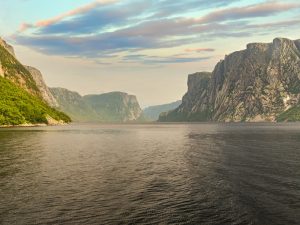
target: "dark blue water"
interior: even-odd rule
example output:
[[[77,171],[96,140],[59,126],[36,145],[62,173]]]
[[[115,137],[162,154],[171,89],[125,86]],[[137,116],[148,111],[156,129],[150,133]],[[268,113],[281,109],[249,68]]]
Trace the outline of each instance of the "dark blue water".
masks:
[[[300,124],[173,124],[151,125],[95,125],[83,124],[60,127],[5,129],[0,129],[0,224],[183,224],[300,224]]]

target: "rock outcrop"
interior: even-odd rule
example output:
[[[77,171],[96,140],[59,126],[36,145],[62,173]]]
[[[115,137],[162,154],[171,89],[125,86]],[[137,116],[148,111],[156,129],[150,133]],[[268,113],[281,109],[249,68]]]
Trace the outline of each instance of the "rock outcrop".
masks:
[[[29,66],[25,66],[25,68],[29,71],[33,78],[40,92],[42,97],[49,105],[53,107],[57,107],[59,106],[56,100],[50,91],[44,80],[41,72],[37,69],[33,67]]]
[[[212,73],[199,73],[189,76],[188,87],[188,92],[183,98],[182,104],[175,110],[161,114],[160,121],[232,121],[236,122],[243,121],[277,121],[283,113],[294,108],[299,104],[300,96],[300,40],[294,41],[282,38],[277,38],[271,43],[256,43],[248,44],[246,50],[235,52],[225,57],[225,59],[219,62]],[[281,119],[289,122],[289,118]]]

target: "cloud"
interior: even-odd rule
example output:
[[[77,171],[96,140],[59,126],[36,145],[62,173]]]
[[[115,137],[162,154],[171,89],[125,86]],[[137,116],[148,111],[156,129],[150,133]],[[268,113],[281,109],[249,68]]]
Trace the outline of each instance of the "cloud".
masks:
[[[166,57],[156,56],[141,55],[139,54],[137,55],[128,55],[124,57],[123,58],[123,62],[129,62],[134,63],[138,62],[149,65],[166,64],[189,63],[192,62],[197,62],[204,61],[210,59],[210,57],[179,57],[175,55]]]
[[[97,7],[92,9],[88,12],[83,15],[80,15],[69,20],[65,20],[57,22],[41,28],[36,33],[40,35],[47,34],[45,35],[54,34],[67,34],[78,35],[93,33],[102,31],[109,27],[121,26],[140,21],[140,19],[135,17],[142,12],[151,7],[151,3],[148,1],[140,1],[124,6],[120,3],[115,5],[114,4],[104,7]]]
[[[300,8],[300,3],[272,1],[237,7],[228,7],[229,1],[213,1],[189,0],[183,1],[159,0],[148,0],[112,1],[97,1],[50,19],[38,22],[34,25],[23,23],[20,30],[34,30],[30,33],[19,33],[15,35],[15,41],[20,44],[29,46],[39,51],[49,54],[72,56],[78,56],[90,58],[102,58],[120,53],[137,52],[148,49],[172,48],[189,44],[198,44],[205,41],[227,37],[245,37],[250,36],[254,33],[258,35],[264,33],[282,29],[284,27],[291,27],[299,25],[299,19],[294,19],[265,23],[259,22],[256,18],[276,16],[280,13],[285,13]],[[202,60],[203,58],[178,57],[170,57],[132,57],[131,60],[148,63],[156,63],[159,59],[163,63],[170,63],[174,62],[181,63],[197,60]],[[197,14],[186,14],[186,12],[192,12],[196,9],[206,8],[205,6],[211,7],[216,6],[221,6],[226,8],[212,10],[201,17],[196,17]],[[213,52],[214,48],[189,48],[184,52]],[[127,63],[130,58],[123,58]]]
[[[118,1],[119,0],[97,0],[91,3],[64,13],[55,17],[44,20],[39,21],[34,24],[22,23],[19,30],[21,32],[23,32],[30,28],[46,27],[61,21],[66,18],[70,17],[87,12],[94,8],[105,5],[114,3]]]
[[[251,5],[244,7],[237,7],[226,9],[218,10],[196,20],[200,23],[210,23],[220,21],[232,20],[249,18],[258,17],[265,17],[300,7],[300,3],[281,3],[277,1],[268,1],[268,2],[257,4]]]
[[[175,15],[180,14],[184,11],[185,13],[215,6],[227,5],[239,0],[233,0],[229,2],[224,0],[214,0],[208,1],[200,0],[187,0],[183,2],[181,1],[165,0],[161,1],[151,0],[124,0],[126,1],[112,2],[117,4],[109,4],[108,7],[100,7],[94,3],[71,11],[60,16],[36,23],[36,26],[30,26],[36,28],[40,27],[37,34],[56,34],[67,33],[75,35],[78,34],[98,32],[103,30],[109,26],[119,26],[126,25],[129,23],[137,23],[147,21],[156,20],[157,18],[164,19]],[[69,14],[79,14],[78,11],[82,14],[75,17],[70,20],[62,20]],[[87,10],[83,15],[82,13],[83,9]],[[40,23],[44,26],[39,26]]]
[[[196,53],[205,52],[213,52],[216,50],[212,48],[189,48],[184,50],[187,52],[198,52]]]

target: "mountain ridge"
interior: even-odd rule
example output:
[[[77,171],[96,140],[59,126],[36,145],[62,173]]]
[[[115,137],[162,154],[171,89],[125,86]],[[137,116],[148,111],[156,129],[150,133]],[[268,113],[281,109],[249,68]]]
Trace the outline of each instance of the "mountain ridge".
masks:
[[[43,91],[47,91],[47,87],[43,80],[41,73],[37,70],[30,66],[31,73],[28,69],[30,68],[21,63],[15,56],[13,47],[0,38],[0,125],[3,126],[29,124],[39,124],[41,123],[50,125],[67,123],[71,121],[69,117],[63,113],[51,107],[45,98]],[[35,73],[39,72],[38,74],[33,74],[33,69]]]
[[[136,96],[132,95],[122,92],[112,92],[101,94],[88,95],[82,96],[78,93],[64,88],[50,88],[50,90],[56,99],[61,110],[70,115],[73,120],[77,122],[121,122],[119,123],[139,121],[143,120],[142,111],[137,100]]]
[[[250,43],[245,50],[234,52],[228,55],[216,65],[212,73],[204,78],[202,73],[194,74],[189,76],[187,93],[183,98],[183,103],[176,109],[170,112],[161,113],[159,121],[208,121],[231,122],[251,122],[268,121],[272,122],[279,121],[289,121],[300,120],[300,115],[293,109],[293,118],[283,117],[282,114],[293,108],[299,104],[300,96],[300,40],[293,41],[285,38],[275,38],[272,43]]]

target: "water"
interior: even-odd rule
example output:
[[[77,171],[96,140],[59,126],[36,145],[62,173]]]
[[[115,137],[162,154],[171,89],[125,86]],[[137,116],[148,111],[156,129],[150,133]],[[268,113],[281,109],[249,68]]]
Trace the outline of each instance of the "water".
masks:
[[[0,224],[183,224],[299,224],[300,218],[300,124],[185,124],[129,125],[96,125],[83,124],[61,127],[0,129]]]

